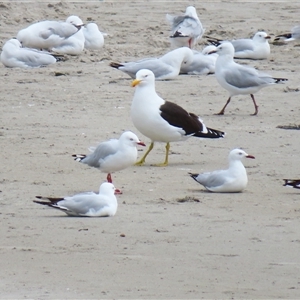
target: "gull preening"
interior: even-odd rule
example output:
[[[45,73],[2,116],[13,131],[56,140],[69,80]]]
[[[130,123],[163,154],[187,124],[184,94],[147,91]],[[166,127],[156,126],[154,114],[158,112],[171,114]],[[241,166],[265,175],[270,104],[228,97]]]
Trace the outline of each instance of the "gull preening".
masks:
[[[298,189],[300,189],[300,179],[284,179],[285,183],[284,181],[284,186],[287,186],[292,187]]]
[[[56,58],[49,53],[44,51],[40,51],[36,49],[23,48],[20,42],[16,39],[10,39],[3,46],[0,59],[4,66],[14,68],[14,67],[25,68],[32,68],[45,66],[56,63]]]
[[[296,25],[298,26],[293,27],[290,33],[281,34],[276,36],[274,40],[275,41],[281,41],[288,42],[296,40],[300,40],[300,25]]]
[[[127,74],[134,79],[138,71],[142,69],[149,69],[154,73],[156,80],[163,80],[172,79],[179,75],[181,67],[186,64],[190,64],[193,60],[193,51],[187,47],[182,47],[169,52],[162,56],[158,58],[147,58],[133,62],[121,63],[110,62],[110,66],[119,70]]]
[[[195,7],[191,6],[188,6],[184,15],[177,16],[173,16],[168,14],[166,16],[167,20],[171,23],[171,33],[170,37],[171,45],[175,48],[186,46],[187,47],[192,48],[196,45],[198,41],[202,36],[204,32],[204,29],[198,17]]]
[[[229,162],[229,166],[228,169],[222,170],[216,170],[216,171],[198,174],[189,173],[192,178],[207,189],[212,192],[225,193],[231,193],[240,192],[246,188],[248,181],[247,173],[245,168],[241,160],[244,158],[250,158],[254,159],[255,157],[246,153],[246,152],[240,149],[233,149],[229,154],[228,158]]]
[[[194,50],[193,53],[193,59],[190,63],[188,62],[182,65],[180,70],[180,74],[197,75],[202,75],[213,74],[215,71],[215,65],[218,54],[216,53],[212,53],[212,51],[216,50],[216,47],[212,45],[209,45],[202,50],[202,52],[199,52]]]
[[[220,44],[214,52],[218,53],[219,55],[216,61],[215,72],[216,78],[219,84],[225,89],[229,92],[229,97],[225,105],[222,109],[217,115],[223,115],[227,106],[230,102],[232,96],[239,95],[246,95],[250,94],[255,108],[253,115],[257,115],[258,111],[258,105],[257,105],[253,94],[257,92],[262,88],[267,86],[276,84],[281,82],[288,81],[284,78],[274,78],[267,74],[260,72],[253,68],[248,66],[241,65],[235,62],[233,58],[234,56],[234,48],[232,44],[228,42],[225,42]]]
[[[234,58],[248,59],[259,60],[263,59],[267,59],[270,54],[270,46],[268,41],[270,37],[266,32],[260,31],[255,34],[251,39],[239,39],[226,41],[210,37],[208,39],[209,42],[216,46],[218,46],[225,42],[229,42],[233,45],[234,49]]]
[[[20,30],[17,35],[17,39],[21,42],[22,46],[31,48],[40,49],[50,50],[58,46],[67,39],[78,32],[84,24],[74,24],[69,22],[51,21],[42,21],[33,24],[24,29]]]
[[[132,86],[136,87],[131,107],[131,118],[135,127],[144,135],[152,140],[149,148],[142,158],[136,164],[140,165],[144,164],[147,156],[153,148],[155,142],[162,142],[166,143],[166,152],[165,161],[158,166],[168,166],[168,157],[170,146],[170,142],[181,141],[193,136],[195,137],[215,139],[223,138],[225,134],[224,132],[206,127],[202,120],[198,116],[193,113],[188,113],[185,109],[174,103],[166,101],[157,95],[155,88],[155,77],[152,71],[144,69],[139,71],[136,75],[136,79],[132,82]]]
[[[68,196],[61,198],[55,198],[39,196],[35,197],[40,200],[33,200],[33,202],[53,208],[60,210],[67,214],[68,216],[89,217],[111,217],[115,215],[117,211],[118,205],[117,199],[115,195],[115,188],[113,184],[105,182],[101,184],[99,189],[99,193],[89,192],[80,193],[72,196]]]
[[[90,50],[98,50],[102,48],[104,44],[104,35],[107,35],[99,31],[98,25],[95,23],[88,23],[82,28],[85,40],[84,44],[84,48]]]
[[[76,33],[65,39],[58,45],[54,47],[51,48],[52,51],[59,54],[80,55],[82,52],[84,48],[85,42],[85,37],[82,29],[77,31]],[[81,28],[84,25],[82,20],[77,16],[71,16],[67,18],[66,23],[69,23],[73,25],[77,28]]]
[[[137,136],[131,131],[126,131],[121,135],[119,139],[111,139],[107,141],[101,143],[96,147],[91,147],[89,150],[93,152],[87,155],[74,154],[75,160],[88,165],[88,166],[97,168],[101,171],[107,174],[107,181],[112,183],[111,173],[122,170],[130,166],[134,165],[137,159],[138,154],[137,149],[137,145],[145,146],[145,144],[139,140]]]

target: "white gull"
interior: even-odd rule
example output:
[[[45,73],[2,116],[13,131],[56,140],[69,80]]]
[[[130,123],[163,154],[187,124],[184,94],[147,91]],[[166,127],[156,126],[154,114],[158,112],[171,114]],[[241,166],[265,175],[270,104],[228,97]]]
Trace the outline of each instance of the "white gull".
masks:
[[[229,163],[228,169],[222,170],[216,170],[216,171],[198,174],[189,173],[192,178],[196,181],[202,185],[208,190],[212,192],[225,193],[229,193],[240,192],[246,188],[248,181],[247,173],[245,168],[241,160],[244,158],[250,158],[254,159],[254,156],[248,154],[244,151],[240,149],[235,149],[230,152],[228,157]]]
[[[185,140],[192,136],[202,138],[216,139],[223,138],[225,134],[224,132],[206,127],[202,120],[198,116],[193,113],[189,113],[177,104],[163,100],[160,96],[157,95],[155,88],[155,77],[152,71],[143,69],[136,74],[136,79],[132,82],[132,86],[136,87],[131,107],[131,118],[135,127],[145,136],[151,139],[151,144],[149,148],[142,158],[135,164],[140,165],[144,164],[147,156],[154,146],[154,142],[162,142],[166,143],[166,150],[165,161],[157,166],[168,166],[168,157],[170,146],[170,142],[180,141]]]
[[[55,198],[39,196],[35,197],[40,200],[34,200],[33,202],[63,211],[69,216],[88,217],[111,217],[115,215],[117,211],[118,206],[117,199],[115,195],[115,188],[113,184],[105,182],[106,183],[102,183],[99,189],[99,193],[90,192],[80,193],[72,196],[68,196],[61,198]]]
[[[1,61],[4,66],[14,68],[14,67],[27,68],[31,68],[45,66],[56,63],[56,58],[49,53],[37,50],[38,49],[23,48],[20,42],[16,39],[9,39],[4,45],[2,49],[1,56]]]
[[[93,153],[86,155],[74,154],[75,160],[88,165],[88,166],[97,168],[101,171],[107,174],[107,181],[112,183],[111,173],[122,170],[135,164],[138,155],[137,150],[137,145],[145,146],[145,144],[139,140],[137,136],[133,132],[127,131],[121,134],[120,139],[111,139],[107,141],[101,143],[96,147],[91,147],[90,150]]]
[[[171,33],[170,37],[171,45],[175,48],[186,46],[186,47],[193,48],[202,36],[204,32],[203,27],[198,17],[195,7],[191,6],[188,6],[184,15],[177,16],[173,16],[168,14],[166,16],[167,20],[171,23]]]
[[[257,105],[253,94],[257,92],[262,88],[267,86],[276,84],[288,80],[283,78],[274,78],[268,74],[262,73],[251,67],[242,65],[236,63],[233,58],[234,54],[234,48],[232,44],[228,42],[224,42],[218,46],[216,51],[212,51],[219,54],[219,55],[216,61],[215,71],[215,75],[220,85],[229,92],[229,97],[225,105],[222,109],[217,115],[223,115],[227,106],[230,102],[232,96],[242,94],[246,95],[250,94],[254,104],[255,110],[253,115],[257,115],[258,111],[258,105]]]
[[[84,47],[85,49],[92,50],[98,50],[102,48],[104,44],[104,37],[106,34],[99,31],[98,25],[95,23],[88,23],[82,28],[85,40]]]
[[[193,61],[193,51],[187,47],[182,47],[177,49],[173,50],[158,58],[147,58],[133,62],[121,63],[116,63],[114,62],[110,63],[110,66],[119,70],[127,74],[132,78],[135,78],[137,72],[142,69],[147,69],[151,70],[154,74],[156,80],[163,80],[172,79],[179,75],[180,70],[182,65],[189,64]]]
[[[49,50],[59,45],[68,38],[78,32],[84,24],[73,24],[68,22],[50,21],[42,21],[33,24],[24,29],[20,30],[17,35],[17,38],[21,43],[24,47],[39,49],[44,49]]]
[[[250,39],[239,39],[227,41],[221,40],[214,38],[208,37],[208,41],[212,43],[213,45],[218,46],[222,43],[226,42],[230,42],[233,46],[235,51],[234,56],[235,58],[248,59],[259,60],[263,59],[267,59],[270,53],[270,46],[268,41],[271,37],[265,32],[258,32]]]

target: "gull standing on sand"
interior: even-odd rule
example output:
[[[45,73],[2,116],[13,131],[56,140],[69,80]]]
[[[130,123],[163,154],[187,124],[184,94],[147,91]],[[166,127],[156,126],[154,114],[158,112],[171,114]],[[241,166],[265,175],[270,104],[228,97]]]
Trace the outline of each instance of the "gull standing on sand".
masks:
[[[183,64],[182,65],[180,70],[180,74],[197,75],[204,75],[213,74],[215,71],[215,65],[218,54],[216,53],[212,53],[210,52],[216,50],[216,46],[210,45],[206,47],[200,52],[194,50],[193,53],[193,61],[189,63]]]
[[[259,60],[263,59],[267,59],[270,53],[270,46],[268,41],[271,37],[265,32],[257,32],[252,39],[239,39],[227,41],[220,40],[215,38],[208,38],[208,41],[214,45],[217,46],[225,42],[230,42],[233,46],[235,51],[234,54],[234,58],[248,59]]]
[[[85,40],[84,44],[84,48],[90,50],[98,50],[102,48],[104,44],[104,35],[106,35],[106,34],[99,31],[98,25],[95,23],[88,23],[82,28]]]
[[[101,171],[107,174],[107,181],[112,183],[112,179],[111,174],[113,172],[122,170],[132,165],[136,162],[138,154],[137,151],[137,145],[145,146],[145,144],[139,140],[137,136],[133,132],[127,131],[121,135],[119,139],[112,139],[101,143],[96,147],[92,147],[89,149],[93,152],[88,155],[82,155],[74,154],[75,160],[88,165],[88,166],[97,168]]]
[[[17,39],[19,40],[23,47],[51,50],[52,48],[57,46],[80,30],[83,24],[74,24],[69,22],[49,21],[42,21],[33,24],[24,29],[20,30],[17,35]]]
[[[110,66],[119,70],[127,74],[134,79],[138,71],[142,69],[149,69],[154,73],[156,80],[163,80],[172,79],[179,75],[180,70],[182,65],[189,64],[193,61],[193,51],[187,47],[182,47],[167,53],[159,58],[146,58],[135,62],[119,63],[111,62]]]
[[[204,30],[200,21],[197,15],[196,9],[192,6],[188,6],[184,15],[177,16],[173,16],[168,14],[166,16],[167,20],[171,23],[172,28],[171,29],[171,33],[170,37],[171,45],[175,48],[186,46],[186,47],[193,48],[202,36],[205,30]]]
[[[300,179],[284,179],[285,183],[284,184],[284,186],[294,187],[292,188],[300,189]]]
[[[20,42],[16,39],[9,39],[4,45],[2,49],[1,56],[1,61],[4,66],[14,68],[14,67],[27,68],[31,68],[45,66],[56,63],[56,58],[49,53],[37,50],[38,49],[23,48]]]
[[[293,27],[290,33],[280,34],[282,35],[277,35],[274,40],[276,41],[283,40],[284,42],[288,42],[296,40],[300,40],[300,25],[296,25],[298,26]]]
[[[87,192],[61,198],[55,198],[39,196],[36,196],[36,198],[41,200],[33,200],[33,202],[63,211],[69,216],[88,217],[111,217],[116,214],[118,205],[116,196],[115,195],[115,188],[113,184],[105,182],[101,184],[98,194],[91,192]]]
[[[166,150],[165,161],[157,166],[168,166],[168,157],[170,146],[170,142],[181,141],[186,139],[192,136],[196,137],[216,139],[224,137],[225,133],[215,129],[207,128],[199,117],[193,113],[189,113],[177,104],[163,100],[162,98],[157,95],[155,88],[155,78],[152,71],[143,69],[136,74],[136,78],[132,83],[132,87],[136,87],[131,107],[131,116],[134,126],[144,135],[151,139],[151,145],[140,161],[135,164],[140,165],[144,164],[147,156],[153,148],[155,142],[162,142],[166,143]]]
[[[62,41],[58,46],[52,48],[51,50],[56,53],[60,54],[79,55],[81,54],[84,48],[85,40],[84,34],[82,29],[81,29],[71,36]],[[82,20],[77,16],[71,16],[67,18],[66,22],[72,24],[77,27],[81,27],[84,25]]]
[[[216,170],[216,171],[198,174],[189,173],[192,178],[196,181],[202,185],[208,190],[212,192],[227,193],[231,193],[240,192],[246,188],[248,182],[247,173],[245,168],[241,160],[245,157],[254,159],[255,157],[246,153],[246,152],[240,149],[235,149],[230,152],[228,157],[229,163],[229,168],[225,170]]]
[[[230,102],[232,96],[242,94],[246,95],[250,94],[255,108],[255,111],[253,115],[257,115],[258,111],[258,105],[257,105],[253,94],[259,91],[261,88],[279,83],[283,81],[287,81],[287,79],[281,78],[274,78],[267,74],[259,72],[254,68],[238,64],[234,62],[234,48],[232,44],[228,42],[225,42],[218,46],[216,51],[212,51],[220,54],[216,60],[215,73],[217,80],[221,86],[229,92],[229,97],[225,105],[222,109],[217,115],[223,115],[227,106]]]

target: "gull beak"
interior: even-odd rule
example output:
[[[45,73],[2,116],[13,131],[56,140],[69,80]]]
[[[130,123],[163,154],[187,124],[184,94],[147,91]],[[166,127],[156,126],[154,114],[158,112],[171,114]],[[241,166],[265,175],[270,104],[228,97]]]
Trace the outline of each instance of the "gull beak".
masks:
[[[131,86],[134,87],[138,85],[141,81],[142,80],[136,79],[132,81]]]
[[[266,36],[265,39],[271,39],[271,37],[270,36]]]
[[[217,50],[213,50],[209,52],[208,51],[208,55],[215,53],[217,53]]]
[[[145,146],[147,145],[143,142],[139,141],[137,144],[138,145]]]
[[[251,155],[247,155],[246,158],[256,159],[255,158],[255,157]]]

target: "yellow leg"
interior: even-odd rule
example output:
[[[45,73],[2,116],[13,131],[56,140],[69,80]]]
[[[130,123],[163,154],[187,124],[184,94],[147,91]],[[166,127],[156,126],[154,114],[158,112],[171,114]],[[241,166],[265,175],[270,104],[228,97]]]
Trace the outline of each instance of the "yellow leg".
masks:
[[[135,163],[135,165],[141,166],[142,165],[145,163],[145,160],[147,156],[153,148],[154,146],[154,142],[151,142],[151,143],[148,149],[144,155],[140,160]]]
[[[167,166],[168,164],[168,158],[170,146],[170,145],[169,141],[166,145],[165,149],[166,148],[165,162],[164,160],[164,162],[160,164],[156,164],[156,166],[163,167]]]

